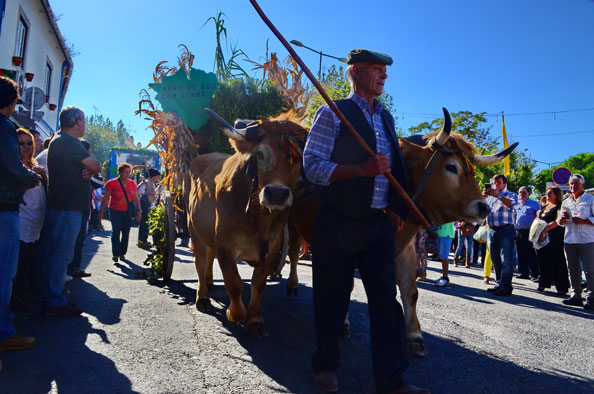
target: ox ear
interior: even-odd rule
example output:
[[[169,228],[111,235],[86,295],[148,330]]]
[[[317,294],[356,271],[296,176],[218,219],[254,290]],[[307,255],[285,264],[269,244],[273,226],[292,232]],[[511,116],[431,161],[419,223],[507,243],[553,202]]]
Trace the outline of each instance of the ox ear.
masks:
[[[429,147],[424,147],[416,144],[404,138],[399,138],[399,142],[405,161],[410,168],[413,168],[419,166],[423,168],[430,158],[431,154],[431,151]]]

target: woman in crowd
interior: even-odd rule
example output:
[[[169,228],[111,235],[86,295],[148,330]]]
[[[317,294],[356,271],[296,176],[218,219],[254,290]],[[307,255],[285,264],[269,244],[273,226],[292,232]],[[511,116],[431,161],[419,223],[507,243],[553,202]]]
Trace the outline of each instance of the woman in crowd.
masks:
[[[538,213],[538,217],[548,223],[540,235],[540,240],[544,241],[546,233],[549,237],[549,243],[537,251],[537,256],[540,272],[538,291],[542,292],[547,288],[551,288],[551,282],[554,282],[558,294],[567,294],[569,286],[568,271],[564,250],[564,228],[558,225],[556,221],[562,202],[562,193],[559,187],[551,186],[546,189],[546,196],[547,202]]]
[[[465,266],[469,269],[472,263],[473,253],[473,243],[474,225],[465,221],[461,221],[455,223],[456,232],[458,241],[454,259],[454,266],[457,267],[459,262],[465,261]],[[464,247],[466,251],[466,259],[464,259]]]
[[[128,204],[137,203],[136,220],[140,220],[142,212],[141,213],[140,202],[137,193],[137,185],[133,180],[129,179],[132,169],[129,163],[123,163],[118,166],[118,177],[110,180],[104,185],[105,191],[99,214],[99,220],[102,222],[105,206],[109,207],[110,218],[112,226],[112,234],[111,238],[112,248],[112,258],[115,263],[119,260],[125,261],[125,255],[127,251],[129,235],[131,224],[131,219],[128,208]]]
[[[138,188],[139,201],[140,201],[142,213],[141,219],[139,225],[139,235],[138,246],[141,248],[149,248],[148,239],[149,232],[148,227],[148,215],[150,208],[156,199],[156,183],[158,182],[161,175],[158,170],[151,168],[148,171],[148,176],[141,183]]]
[[[20,231],[19,262],[15,279],[11,303],[12,308],[16,310],[31,310],[31,304],[35,301],[32,294],[34,289],[33,284],[38,273],[37,264],[37,252],[41,229],[43,225],[45,215],[46,199],[47,175],[44,171],[41,183],[36,187],[26,190],[23,196],[24,204],[19,205]],[[31,171],[37,164],[34,156],[35,148],[35,139],[31,132],[26,129],[20,128],[17,132],[20,145],[23,164]]]

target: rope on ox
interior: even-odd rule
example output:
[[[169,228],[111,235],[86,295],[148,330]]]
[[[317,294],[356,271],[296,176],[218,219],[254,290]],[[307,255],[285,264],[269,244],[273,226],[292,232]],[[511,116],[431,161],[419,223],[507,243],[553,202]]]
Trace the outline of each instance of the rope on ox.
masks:
[[[329,106],[351,134],[370,156],[374,156],[375,152],[370,148],[362,138],[328,95],[325,90],[309,69],[278,30],[267,17],[255,0],[250,0],[250,2],[264,22],[271,30],[280,41],[290,54],[303,70],[306,75],[319,92]],[[431,232],[431,226],[414,202],[407,193],[392,175],[391,173],[385,173],[384,175],[388,180],[390,184],[409,207],[414,215],[423,227]]]

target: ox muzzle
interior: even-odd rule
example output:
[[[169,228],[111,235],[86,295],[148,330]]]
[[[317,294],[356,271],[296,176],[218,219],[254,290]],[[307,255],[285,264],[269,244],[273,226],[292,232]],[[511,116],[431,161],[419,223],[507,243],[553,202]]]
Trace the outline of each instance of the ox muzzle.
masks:
[[[470,219],[484,219],[491,211],[489,205],[482,200],[473,200],[468,206],[467,210],[464,214],[465,218]]]
[[[289,207],[292,205],[293,199],[292,193],[290,189],[286,186],[281,184],[269,184],[262,188],[259,196],[260,204],[265,207],[271,210],[281,210]]]

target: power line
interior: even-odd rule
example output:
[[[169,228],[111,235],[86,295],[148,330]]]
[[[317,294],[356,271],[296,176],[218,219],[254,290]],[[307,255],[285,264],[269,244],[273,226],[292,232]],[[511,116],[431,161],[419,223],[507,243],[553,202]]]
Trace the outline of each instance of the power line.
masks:
[[[517,113],[505,114],[505,116],[524,116],[543,115],[552,114],[554,115],[562,113],[579,112],[590,111],[594,111],[594,108],[585,108],[583,109],[579,109],[563,110],[555,111],[535,112]],[[423,113],[413,112],[407,112],[399,111],[398,114],[416,117],[426,117],[439,118],[443,116],[442,114]],[[490,113],[483,115],[490,117],[501,117],[501,112],[494,113]]]
[[[513,135],[513,138],[522,137],[522,138],[533,137],[551,136],[562,135],[578,134],[585,133],[589,133],[594,132],[594,130],[585,130],[583,131],[568,132],[554,133],[542,134],[522,135]]]

